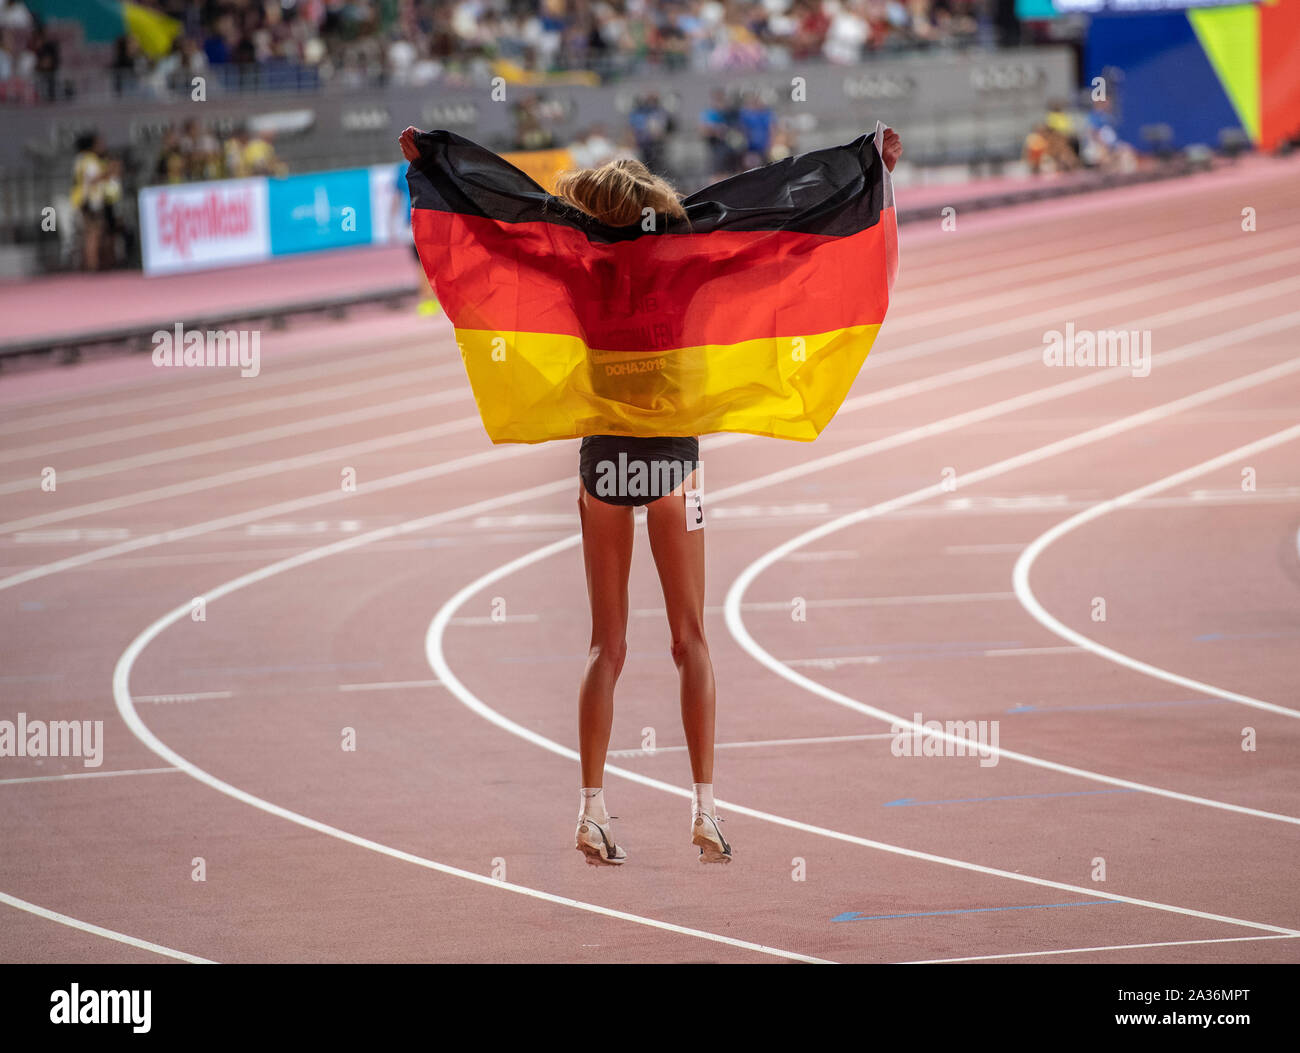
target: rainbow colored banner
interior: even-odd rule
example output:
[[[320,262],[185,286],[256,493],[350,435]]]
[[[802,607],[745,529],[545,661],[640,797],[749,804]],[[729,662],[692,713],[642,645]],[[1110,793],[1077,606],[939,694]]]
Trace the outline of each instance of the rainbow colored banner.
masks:
[[[1140,147],[1143,127],[1166,123],[1174,134],[1170,147],[1179,148],[1197,142],[1216,148],[1224,131],[1239,128],[1259,150],[1270,151],[1300,138],[1300,0],[1263,0],[1259,3],[1189,7],[1185,10],[1127,10],[1123,13],[1094,13],[1089,22],[1085,80],[1121,71],[1117,87],[1121,137]]]
[[[883,129],[840,146],[791,157],[718,182],[684,199],[684,220],[657,213],[626,227],[608,227],[550,195],[524,173],[482,146],[445,130],[417,134],[420,157],[408,167],[413,229],[421,261],[452,323],[485,429],[494,443],[531,443],[589,435],[676,436],[733,431],[810,442],[825,428],[846,396],[884,320],[899,262],[892,185],[878,148]]]
[[[120,0],[28,0],[27,6],[37,15],[45,19],[64,19],[81,23],[84,40],[91,42],[108,42],[125,35],[135,38],[146,55],[156,59],[169,53],[182,27],[180,22],[152,8]]]

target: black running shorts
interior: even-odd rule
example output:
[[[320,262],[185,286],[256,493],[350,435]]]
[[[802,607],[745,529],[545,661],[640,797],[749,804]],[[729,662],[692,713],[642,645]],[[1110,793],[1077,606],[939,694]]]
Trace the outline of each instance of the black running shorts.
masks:
[[[692,473],[699,465],[699,443],[697,437],[654,437],[644,438],[598,435],[583,437],[580,449],[580,476],[588,494],[604,502],[616,505],[641,506],[667,495],[689,480]]]

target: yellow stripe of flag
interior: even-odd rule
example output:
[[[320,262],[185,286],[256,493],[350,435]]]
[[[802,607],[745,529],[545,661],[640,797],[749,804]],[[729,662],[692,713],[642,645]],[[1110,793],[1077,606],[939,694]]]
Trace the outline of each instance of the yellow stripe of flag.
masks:
[[[688,436],[713,432],[737,432],[811,442],[833,417],[864,362],[880,326],[874,323],[809,336],[756,339],[733,344],[632,352],[590,351],[580,337],[557,334],[456,329],[456,336],[485,428],[493,442],[533,442],[592,434]]]

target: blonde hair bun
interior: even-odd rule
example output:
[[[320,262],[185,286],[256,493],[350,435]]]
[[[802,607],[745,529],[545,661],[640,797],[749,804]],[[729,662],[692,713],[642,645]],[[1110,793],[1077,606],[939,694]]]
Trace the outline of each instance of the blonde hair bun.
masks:
[[[686,214],[675,190],[668,181],[655,175],[639,160],[626,158],[609,162],[596,168],[566,171],[557,176],[555,196],[610,227],[627,226],[640,221],[646,208],[678,218],[684,218]]]

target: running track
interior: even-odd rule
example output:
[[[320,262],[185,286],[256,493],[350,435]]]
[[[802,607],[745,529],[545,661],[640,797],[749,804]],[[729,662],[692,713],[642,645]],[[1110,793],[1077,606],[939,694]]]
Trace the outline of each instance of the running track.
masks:
[[[0,380],[0,719],[103,720],[105,760],[0,758],[0,961],[89,961],[1299,961],[1300,696],[1300,164],[1290,161],[959,219],[957,232],[906,226],[896,304],[848,403],[815,445],[725,436],[706,439],[710,636],[719,686],[717,791],[737,858],[730,868],[699,867],[687,839],[689,778],[656,579],[641,530],[633,573],[629,657],[618,695],[607,791],[631,863],[618,870],[588,868],[573,849],[575,696],[588,630],[576,529],[576,443],[492,448],[481,431],[447,324],[379,311],[264,336],[261,377],[156,371],[142,355]],[[1152,372],[1044,367],[1043,332],[1075,328],[1151,330]],[[997,764],[970,757],[894,757],[890,724],[922,720],[999,722]],[[1241,231],[1242,208],[1257,209],[1258,230]],[[56,492],[38,486],[43,467],[57,470]]]

